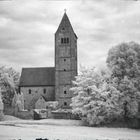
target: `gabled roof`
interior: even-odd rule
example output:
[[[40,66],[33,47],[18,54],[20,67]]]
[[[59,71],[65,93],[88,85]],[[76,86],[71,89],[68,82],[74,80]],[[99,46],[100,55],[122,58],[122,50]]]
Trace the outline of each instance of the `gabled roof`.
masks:
[[[41,97],[45,100],[44,101],[48,102],[47,101],[47,99],[42,95],[40,95],[41,96],[37,99],[36,103]]]
[[[18,86],[54,86],[55,84],[55,68],[53,67],[40,67],[36,68],[23,68],[22,71],[20,79],[20,85]]]
[[[43,97],[43,98],[46,102],[47,100],[43,95],[39,94],[35,94],[29,104],[29,108],[31,109],[35,108],[35,103],[41,98],[39,97]]]
[[[70,26],[76,38],[78,38],[74,31],[69,19],[66,13],[67,12],[65,12],[60,23],[56,32],[57,34],[58,30],[62,27],[60,26],[65,26],[65,28],[68,24]]]

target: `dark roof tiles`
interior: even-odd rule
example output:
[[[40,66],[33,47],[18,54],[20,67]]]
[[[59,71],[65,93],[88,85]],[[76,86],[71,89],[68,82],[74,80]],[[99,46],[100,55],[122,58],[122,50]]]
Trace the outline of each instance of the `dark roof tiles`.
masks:
[[[68,26],[71,27],[71,28],[76,38],[78,38],[76,34],[77,33],[74,33],[74,31],[69,19],[66,13],[64,13],[64,14],[58,28],[56,32],[56,33],[62,28],[60,27],[66,26],[64,27]]]
[[[53,67],[40,67],[38,68],[23,68],[22,71],[20,81],[20,86],[54,86],[55,84],[55,68]]]

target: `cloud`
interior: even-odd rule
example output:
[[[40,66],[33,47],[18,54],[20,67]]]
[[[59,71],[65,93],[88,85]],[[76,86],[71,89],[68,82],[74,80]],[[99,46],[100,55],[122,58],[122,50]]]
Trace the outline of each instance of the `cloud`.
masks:
[[[75,32],[78,37],[78,64],[81,64],[89,66],[98,66],[105,65],[105,63],[108,51],[112,46],[116,45],[121,42],[126,41],[130,41],[134,40],[140,43],[140,15],[139,17],[140,9],[140,2],[125,1],[119,0],[114,0],[100,1],[96,0],[92,1],[87,1],[83,0],[79,1],[48,1],[43,0],[39,1],[18,1],[0,2],[0,65],[7,65],[11,66],[20,71],[22,67],[43,66],[54,66],[54,34],[57,29],[63,15],[65,7],[67,9],[67,13]]]

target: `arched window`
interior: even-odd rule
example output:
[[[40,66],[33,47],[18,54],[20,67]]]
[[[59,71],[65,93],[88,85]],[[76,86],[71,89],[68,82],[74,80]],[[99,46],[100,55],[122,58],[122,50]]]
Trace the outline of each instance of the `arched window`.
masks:
[[[46,89],[44,87],[43,92],[45,95],[46,93]]]
[[[61,38],[61,44],[65,43],[64,42],[64,38]]]
[[[31,94],[31,89],[30,90],[29,88],[28,93]]]
[[[64,43],[67,43],[67,39],[65,37],[64,39]]]
[[[64,106],[67,106],[67,102],[64,102]]]
[[[65,42],[69,43],[69,38],[65,38],[68,40]]]
[[[65,89],[64,94],[67,94],[67,91]]]
[[[69,42],[69,38],[67,37],[68,38],[64,37],[62,38],[61,39],[61,44],[68,44]]]

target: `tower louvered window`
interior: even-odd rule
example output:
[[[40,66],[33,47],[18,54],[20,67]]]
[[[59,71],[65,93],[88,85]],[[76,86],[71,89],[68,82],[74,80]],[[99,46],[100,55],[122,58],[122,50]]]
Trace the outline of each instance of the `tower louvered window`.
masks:
[[[69,38],[66,38],[66,42],[69,43]]]
[[[66,38],[61,38],[61,44],[69,44],[69,38],[68,37]]]

